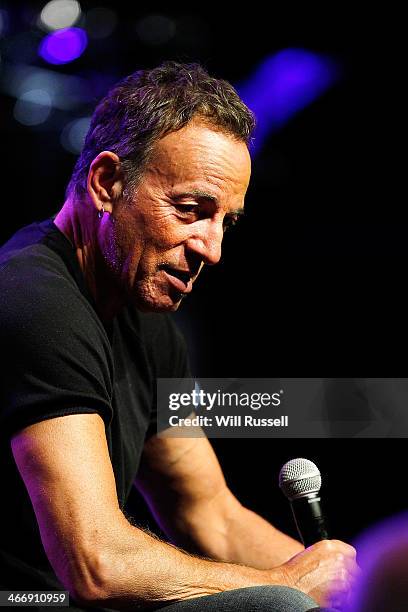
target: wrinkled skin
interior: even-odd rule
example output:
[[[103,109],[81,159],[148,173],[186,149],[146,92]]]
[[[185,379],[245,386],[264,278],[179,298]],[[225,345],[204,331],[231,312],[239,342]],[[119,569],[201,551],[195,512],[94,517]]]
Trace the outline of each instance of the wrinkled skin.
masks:
[[[92,163],[88,178],[88,201],[79,206],[67,201],[54,222],[77,247],[77,256],[103,318],[110,318],[126,301],[145,311],[172,311],[177,309],[184,295],[188,294],[203,265],[214,265],[220,260],[222,239],[225,228],[236,220],[243,209],[245,195],[250,177],[250,157],[246,144],[200,121],[195,120],[179,131],[170,133],[156,143],[154,153],[135,192],[128,195],[121,171],[119,158],[111,152],[102,152]],[[105,213],[101,219],[96,215],[103,205]]]

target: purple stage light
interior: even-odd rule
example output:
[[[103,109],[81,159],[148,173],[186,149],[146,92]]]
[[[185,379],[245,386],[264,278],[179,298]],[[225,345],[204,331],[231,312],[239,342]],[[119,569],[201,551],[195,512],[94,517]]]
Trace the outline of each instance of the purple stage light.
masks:
[[[285,49],[268,58],[261,64],[256,72],[248,81],[237,86],[237,90],[244,101],[254,113],[257,119],[254,152],[258,151],[269,134],[281,127],[298,112],[310,104],[338,80],[339,72],[338,66],[332,59],[303,49]]]
[[[408,591],[406,580],[408,565],[408,513],[404,512],[398,515],[390,517],[375,525],[370,527],[357,537],[353,544],[357,551],[357,559],[362,572],[354,588],[348,606],[345,607],[344,612],[377,612],[381,610],[406,610],[408,605],[407,595]],[[383,599],[387,600],[389,605],[385,604]]]
[[[64,64],[72,61],[78,58],[84,51],[87,45],[87,36],[85,31],[80,28],[65,28],[54,32],[45,37],[40,44],[39,54],[46,62],[53,64]]]

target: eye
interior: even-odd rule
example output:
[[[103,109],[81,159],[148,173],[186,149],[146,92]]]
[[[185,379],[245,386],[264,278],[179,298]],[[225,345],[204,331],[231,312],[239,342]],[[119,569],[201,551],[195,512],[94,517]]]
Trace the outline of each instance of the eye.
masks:
[[[180,213],[184,215],[198,214],[198,205],[196,204],[174,204],[174,208]]]

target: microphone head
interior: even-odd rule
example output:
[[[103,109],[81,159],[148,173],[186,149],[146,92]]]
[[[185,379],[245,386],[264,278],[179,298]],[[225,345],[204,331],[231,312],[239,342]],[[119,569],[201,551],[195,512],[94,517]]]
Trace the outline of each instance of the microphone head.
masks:
[[[279,476],[279,485],[286,497],[291,501],[320,491],[321,483],[321,477],[320,472],[316,465],[310,460],[303,458],[297,458],[289,461],[282,466]]]

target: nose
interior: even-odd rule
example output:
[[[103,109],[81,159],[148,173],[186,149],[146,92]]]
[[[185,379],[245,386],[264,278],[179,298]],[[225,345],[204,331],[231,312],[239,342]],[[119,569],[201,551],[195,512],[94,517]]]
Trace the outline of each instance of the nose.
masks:
[[[207,218],[199,221],[195,224],[195,230],[193,235],[189,237],[186,243],[188,250],[203,261],[207,265],[213,265],[219,263],[221,256],[221,248],[223,236],[223,227],[222,222]]]

